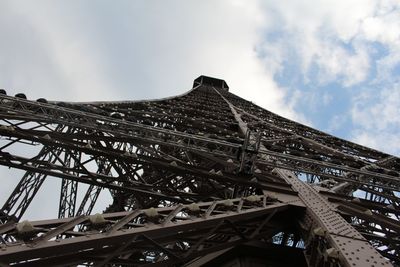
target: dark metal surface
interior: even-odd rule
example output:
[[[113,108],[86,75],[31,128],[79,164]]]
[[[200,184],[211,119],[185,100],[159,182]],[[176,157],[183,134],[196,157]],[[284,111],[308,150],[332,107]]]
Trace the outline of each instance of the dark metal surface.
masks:
[[[24,266],[50,266],[93,265],[138,266],[150,264],[156,266],[177,265],[204,262],[240,244],[252,242],[262,242],[266,254],[273,244],[304,250],[305,259],[309,266],[383,266],[400,265],[400,247],[400,158],[341,139],[284,118],[261,108],[231,93],[225,81],[204,76],[195,79],[193,90],[180,96],[150,101],[94,102],[90,103],[38,102],[0,94],[0,165],[27,171],[0,211],[0,263]],[[44,222],[26,222],[18,224],[45,180],[61,178],[58,219]],[[104,215],[89,216],[94,208],[101,192],[108,190],[113,201],[104,207]],[[155,217],[144,215],[144,211],[159,214]]]
[[[29,238],[27,233],[24,239],[13,243],[9,246],[3,246],[0,252],[0,260],[4,263],[25,266],[24,260],[29,260],[29,266],[42,266],[51,262],[55,264],[63,264],[67,265],[86,262],[89,257],[99,266],[112,262],[118,262],[127,254],[138,254],[143,255],[130,263],[139,265],[146,264],[146,257],[161,257],[163,264],[182,263],[211,251],[254,240],[262,236],[272,236],[278,228],[282,229],[294,226],[292,222],[281,226],[279,217],[287,217],[291,212],[288,204],[272,201],[264,196],[257,202],[248,202],[244,203],[243,199],[225,200],[198,204],[199,212],[191,213],[190,206],[179,205],[167,208],[160,208],[149,210],[136,210],[129,212],[109,213],[96,220],[101,215],[86,216],[57,220],[31,222],[32,232]],[[18,236],[18,223],[2,232],[2,234],[11,234]],[[65,235],[63,239],[51,240],[58,235]],[[261,226],[257,223],[261,220],[265,222]],[[70,255],[69,260],[64,255]]]

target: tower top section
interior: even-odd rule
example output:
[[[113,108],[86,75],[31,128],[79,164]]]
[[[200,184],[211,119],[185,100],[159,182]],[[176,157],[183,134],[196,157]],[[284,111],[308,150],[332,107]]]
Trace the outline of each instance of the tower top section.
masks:
[[[229,91],[229,87],[225,81],[221,79],[211,77],[202,75],[200,76],[194,80],[193,87],[193,88],[199,85],[203,85],[210,86],[218,88],[221,88],[227,91]]]

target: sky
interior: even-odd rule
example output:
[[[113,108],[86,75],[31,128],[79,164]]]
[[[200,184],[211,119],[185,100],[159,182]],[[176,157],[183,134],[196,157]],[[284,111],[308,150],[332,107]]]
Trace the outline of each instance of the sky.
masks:
[[[396,155],[400,155],[400,3],[396,0],[299,0],[293,1],[251,0],[189,1],[185,0],[85,1],[44,1],[0,0],[0,88],[5,88],[10,95],[23,92],[31,99],[42,97],[53,100],[74,101],[153,99],[180,94],[190,89],[195,78],[202,74],[226,80],[232,92],[273,112],[337,136]],[[16,181],[5,174],[4,183],[0,190],[1,204]]]

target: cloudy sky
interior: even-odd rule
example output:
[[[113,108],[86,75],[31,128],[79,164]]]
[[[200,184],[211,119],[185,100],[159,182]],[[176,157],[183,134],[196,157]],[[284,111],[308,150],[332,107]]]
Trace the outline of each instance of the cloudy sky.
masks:
[[[225,79],[234,93],[278,114],[297,120],[340,137],[367,145],[400,156],[400,2],[396,0],[349,0],[243,1],[237,0],[167,1],[163,0],[99,1],[38,1],[0,0],[0,88],[6,88],[9,94],[24,92],[31,99],[42,97],[54,100],[74,101],[142,99],[164,97],[182,93],[191,88],[193,79],[202,74]],[[1,189],[0,201],[5,198]]]

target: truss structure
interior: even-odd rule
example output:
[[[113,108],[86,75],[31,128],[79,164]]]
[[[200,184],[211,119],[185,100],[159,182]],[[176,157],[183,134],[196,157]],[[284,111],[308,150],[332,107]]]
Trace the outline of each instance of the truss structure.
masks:
[[[296,266],[400,266],[400,158],[341,139],[281,117],[231,93],[225,81],[200,75],[190,91],[180,96],[150,101],[93,102],[87,103],[50,102],[44,99],[28,100],[24,94],[10,96],[0,89],[0,165],[25,172],[20,181],[0,210],[0,266],[279,266],[294,266],[287,259],[296,259]],[[58,219],[39,221],[23,220],[24,214],[47,179],[61,179]],[[100,213],[93,214],[100,194],[109,193],[112,200]]]

